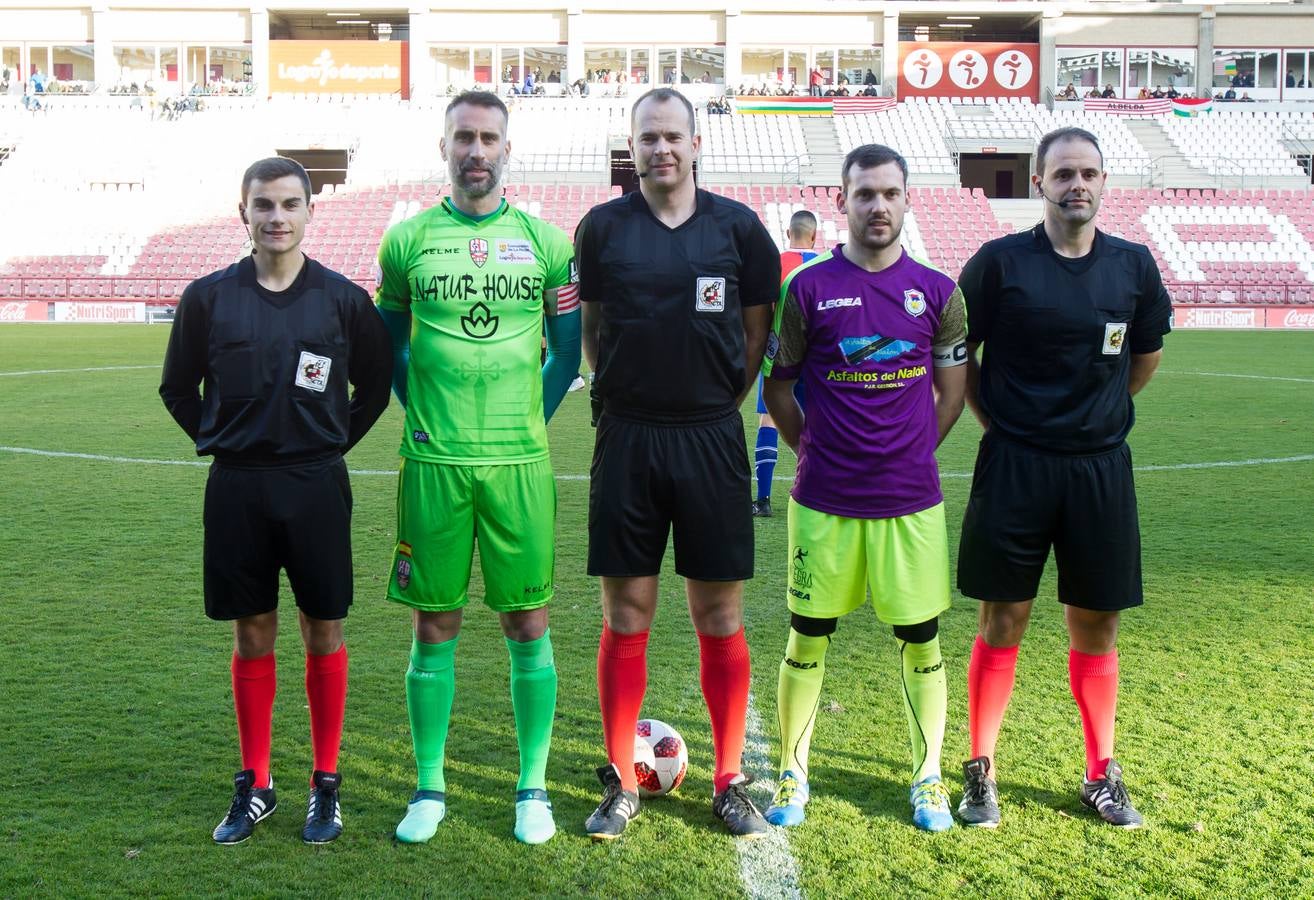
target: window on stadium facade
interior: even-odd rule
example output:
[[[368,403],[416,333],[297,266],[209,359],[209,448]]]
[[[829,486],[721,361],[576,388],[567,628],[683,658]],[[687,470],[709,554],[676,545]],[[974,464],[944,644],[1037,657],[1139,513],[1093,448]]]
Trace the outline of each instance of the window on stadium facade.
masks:
[[[1303,89],[1314,89],[1314,51],[1300,50],[1288,50],[1286,54],[1286,62],[1284,72],[1284,86],[1288,88]]]
[[[872,72],[876,85],[881,85],[882,73],[882,48],[872,47],[861,48],[841,48],[836,50],[836,65],[839,77],[846,80],[851,87],[865,85],[868,71]]]
[[[695,83],[725,85],[725,51],[723,47],[699,47],[697,48],[682,48],[680,57],[681,83]]]
[[[609,77],[613,82],[620,73],[626,71],[628,48],[606,47],[585,48],[584,59],[585,71],[577,76],[591,83],[606,83]]]
[[[756,48],[748,47],[741,50],[741,77],[747,87],[753,87],[775,81],[777,70],[781,67],[784,55],[783,48]]]
[[[440,92],[447,90],[461,90],[472,86],[471,71],[471,53],[468,47],[447,47],[431,46],[428,51],[433,74],[433,83]]]
[[[1122,64],[1124,50],[1120,48],[1058,47],[1056,51],[1056,71],[1054,89],[1056,95],[1060,93],[1071,83],[1077,89],[1079,97],[1092,88],[1113,84],[1116,95],[1123,96],[1123,83]],[[1135,89],[1130,93],[1135,96]]]
[[[111,87],[137,93],[145,92],[146,86],[155,82],[155,74],[157,70],[157,55],[155,46],[129,46],[115,45],[113,49],[115,64],[117,84]]]
[[[536,81],[546,84],[562,83],[566,80],[567,52],[565,46],[551,46],[549,47],[528,47],[522,48],[524,68],[534,73]]]
[[[493,59],[493,47],[473,47],[471,51],[471,61],[474,86],[485,89],[492,88],[494,80]]]
[[[1129,95],[1135,96],[1143,86],[1153,90],[1156,86],[1165,89],[1172,87],[1180,92],[1193,90],[1195,85],[1195,50],[1187,48],[1129,48],[1126,87]],[[1115,80],[1115,91],[1118,86]]]
[[[657,69],[660,79],[660,83],[666,85],[673,85],[679,83],[678,60],[678,50],[674,48],[662,48],[657,51]]]
[[[21,84],[23,80],[21,76],[21,48],[17,46],[0,46],[0,95],[7,93],[18,93],[21,89]]]
[[[1279,54],[1277,50],[1254,49],[1216,49],[1214,53],[1212,82],[1216,89],[1225,90],[1229,87],[1236,89],[1276,89],[1278,85],[1278,70]]]
[[[252,79],[251,50],[245,45],[229,46],[185,45],[184,50],[184,80],[187,90],[208,94],[244,93],[249,89]]]

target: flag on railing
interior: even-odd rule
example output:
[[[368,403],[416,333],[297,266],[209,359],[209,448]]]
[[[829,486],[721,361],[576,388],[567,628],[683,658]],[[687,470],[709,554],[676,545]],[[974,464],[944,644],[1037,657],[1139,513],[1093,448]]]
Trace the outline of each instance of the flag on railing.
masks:
[[[896,108],[898,102],[896,98],[889,97],[854,96],[856,97],[836,97],[832,98],[834,114],[839,115],[881,112]]]
[[[1086,98],[1083,102],[1083,111],[1114,115],[1144,117],[1168,114],[1172,107],[1172,101],[1166,98],[1159,99],[1133,100]]]
[[[783,114],[806,115],[832,115],[832,99],[809,97],[741,96],[734,99],[734,112],[744,114]]]
[[[1172,101],[1174,115],[1185,117],[1190,117],[1212,111],[1213,105],[1212,99],[1204,98],[1177,98]]]

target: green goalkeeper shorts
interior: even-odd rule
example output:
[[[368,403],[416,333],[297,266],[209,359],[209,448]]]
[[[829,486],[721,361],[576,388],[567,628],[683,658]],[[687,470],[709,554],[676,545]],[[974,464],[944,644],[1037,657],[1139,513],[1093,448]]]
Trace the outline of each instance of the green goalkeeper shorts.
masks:
[[[787,600],[790,611],[812,618],[838,618],[864,605],[869,589],[878,619],[888,625],[914,625],[930,620],[950,607],[948,550],[943,502],[916,513],[885,519],[859,519],[828,514],[802,506],[791,498],[788,505],[789,571],[787,582]]]
[[[486,604],[498,613],[535,609],[548,603],[553,595],[554,535],[557,490],[549,459],[523,464],[468,466],[429,463],[403,458],[397,496],[398,537],[388,589],[389,599],[426,612],[452,611],[466,605],[475,547],[477,541]]]

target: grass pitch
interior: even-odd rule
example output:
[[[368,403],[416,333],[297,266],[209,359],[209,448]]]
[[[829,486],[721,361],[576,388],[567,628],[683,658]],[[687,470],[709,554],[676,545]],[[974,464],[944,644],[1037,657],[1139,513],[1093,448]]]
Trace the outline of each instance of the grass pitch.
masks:
[[[1161,372],[1139,400],[1134,449],[1141,505],[1147,605],[1124,616],[1117,754],[1149,828],[1128,834],[1100,824],[1076,799],[1083,758],[1079,719],[1067,686],[1065,641],[1050,568],[1020,660],[1016,690],[998,747],[1004,822],[1000,830],[918,834],[908,823],[909,752],[893,640],[867,608],[843,620],[831,652],[812,758],[814,795],[806,823],[773,847],[743,855],[710,814],[711,734],[697,683],[697,649],[678,582],[668,567],[650,650],[650,687],[644,713],[676,725],[691,747],[691,774],[676,795],[649,803],[621,842],[594,846],[581,833],[599,792],[592,770],[603,759],[593,671],[600,624],[596,583],[585,574],[587,480],[592,437],[583,394],[570,394],[549,429],[559,485],[557,596],[551,615],[561,694],[549,780],[561,833],[544,848],[522,847],[511,836],[516,758],[503,642],[492,613],[472,603],[458,653],[458,692],[448,753],[449,816],[428,846],[400,846],[390,837],[415,782],[402,689],[410,637],[406,613],[382,599],[393,536],[394,478],[382,473],[354,476],[356,603],[346,626],[353,667],[342,758],[345,836],[322,849],[299,843],[310,757],[301,650],[285,591],[273,762],[281,807],[242,847],[215,847],[208,835],[230,800],[230,775],[239,765],[228,682],[229,631],[203,617],[200,597],[202,466],[153,464],[196,459],[155,395],[166,329],[110,326],[0,327],[0,589],[5,621],[0,713],[0,896],[224,895],[419,896],[625,895],[866,897],[877,896],[1308,896],[1314,894],[1314,678],[1314,334],[1186,333],[1170,336]],[[758,573],[745,592],[756,704],[770,758],[756,775],[775,775],[775,674],[785,639],[785,518],[756,522]],[[959,597],[940,630],[951,691],[944,769],[956,799],[966,752],[965,669],[975,625],[975,605]],[[961,516],[979,428],[966,415],[939,454],[952,533]],[[401,419],[394,406],[348,460],[353,470],[394,471]],[[42,456],[16,450],[76,453],[112,459]],[[19,371],[145,366],[23,375]],[[790,476],[793,460],[785,452],[777,476]]]

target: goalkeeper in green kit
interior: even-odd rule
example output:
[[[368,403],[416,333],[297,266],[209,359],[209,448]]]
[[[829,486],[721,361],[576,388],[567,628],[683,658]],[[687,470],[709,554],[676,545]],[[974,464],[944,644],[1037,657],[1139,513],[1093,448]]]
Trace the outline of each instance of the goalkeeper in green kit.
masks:
[[[556,831],[544,778],[558,689],[546,609],[553,596],[555,489],[545,425],[576,376],[580,360],[580,314],[572,243],[565,233],[506,204],[498,185],[510,152],[506,106],[492,93],[470,91],[455,97],[448,106],[440,148],[451,177],[451,197],[388,230],[380,247],[377,304],[393,338],[395,391],[406,411],[397,506],[398,536],[387,597],[412,608],[415,629],[405,689],[418,771],[418,787],[395,834],[404,843],[430,840],[446,813],[444,757],[455,684],[455,657],[477,534],[487,605],[498,613],[510,656],[510,692],[521,759],[515,794],[515,837],[529,844],[545,843]],[[541,340],[546,331],[548,356],[540,371]]]

